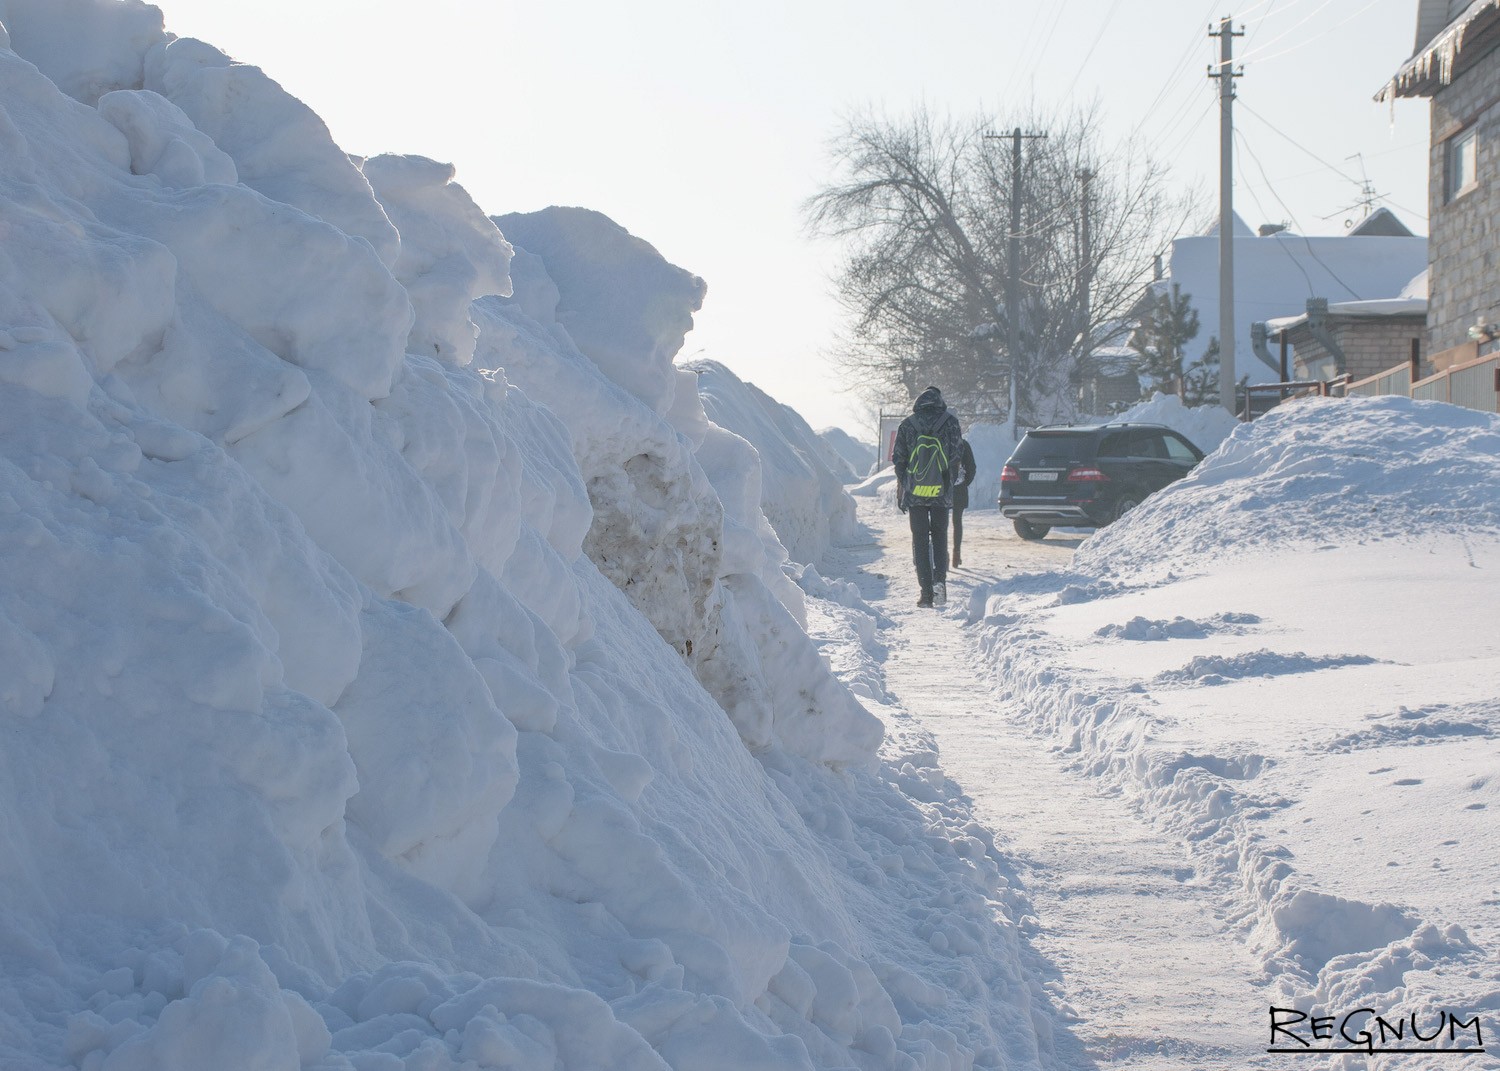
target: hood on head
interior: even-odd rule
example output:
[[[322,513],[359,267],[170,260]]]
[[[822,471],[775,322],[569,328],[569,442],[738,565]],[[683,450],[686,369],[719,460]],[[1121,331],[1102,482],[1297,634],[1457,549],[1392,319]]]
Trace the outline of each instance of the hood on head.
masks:
[[[913,412],[944,412],[947,408],[940,391],[936,386],[929,386],[918,397],[913,407]]]

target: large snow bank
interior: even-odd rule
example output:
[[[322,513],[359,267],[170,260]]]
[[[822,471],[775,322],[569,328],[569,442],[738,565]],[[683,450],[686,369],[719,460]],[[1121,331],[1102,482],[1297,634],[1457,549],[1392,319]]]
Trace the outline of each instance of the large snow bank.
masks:
[[[1206,454],[1212,453],[1239,425],[1239,419],[1217,404],[1186,406],[1174,395],[1155,392],[1152,397],[1109,419],[1114,422],[1133,422],[1161,424],[1179,432]]]
[[[818,431],[819,438],[850,468],[850,478],[845,482],[857,482],[864,479],[870,472],[877,460],[877,448],[872,444],[861,441],[840,427],[828,427]]]
[[[1103,528],[1080,549],[1077,566],[1103,575],[1146,569],[1163,560],[1161,548],[1171,547],[1175,559],[1205,564],[1229,550],[1254,545],[1314,543],[1329,526],[1362,540],[1390,538],[1413,532],[1457,531],[1500,527],[1500,507],[1493,490],[1500,473],[1500,426],[1493,415],[1439,403],[1398,398],[1303,400],[1277,407],[1257,421],[1240,426],[1186,478],[1132,510],[1131,523]]]
[[[640,298],[644,313],[616,303],[607,308],[623,339],[642,334],[641,323],[689,324],[702,292],[694,278],[666,263],[655,250],[596,213],[555,207],[539,213],[499,218],[511,234],[531,241],[516,264],[517,294],[509,301],[487,298],[474,307],[482,322],[480,364],[504,370],[568,423],[595,515],[584,545],[589,556],[693,666],[703,685],[720,701],[752,750],[781,745],[817,761],[857,763],[871,758],[881,727],[834,679],[805,635],[803,595],[781,570],[788,556],[761,507],[765,482],[761,457],[747,441],[709,420],[699,399],[694,372],[657,366],[660,342],[639,350],[636,361],[653,371],[650,390],[613,347],[603,367],[579,351],[559,310],[573,308],[572,320],[593,323],[605,315],[586,311],[596,290],[607,290],[611,275],[598,265],[578,266],[596,249],[635,286],[652,277],[664,280],[663,291]],[[791,455],[791,444],[767,436],[771,457]]]
[[[819,563],[832,543],[849,541],[856,535],[855,504],[844,489],[847,474],[799,414],[738,377],[719,362],[698,359],[680,366],[697,376],[697,390],[708,418],[752,443],[760,457],[761,479],[760,505],[793,560],[805,563]]]
[[[1500,916],[1491,893],[1496,881],[1493,768],[1500,759],[1500,644],[1495,609],[1500,602],[1500,418],[1438,403],[1353,398],[1291,402],[1236,430],[1192,474],[1082,543],[1068,572],[1021,576],[976,588],[967,608],[1011,714],[1052,737],[1065,753],[1190,847],[1195,867],[1224,894],[1226,921],[1257,956],[1282,1005],[1331,1014],[1366,1006],[1393,1022],[1412,1011],[1447,1006],[1490,1017],[1499,1010]]]
[[[313,113],[260,71],[162,30],[159,11],[132,0],[2,0],[0,21],[0,542],[8,549],[0,587],[0,965],[0,1063],[31,1068],[675,1068],[1035,1066],[1039,1048],[1013,928],[991,921],[1000,880],[981,842],[956,819],[913,801],[899,773],[872,763],[880,725],[839,682],[801,626],[806,604],[758,507],[756,451],[708,421],[670,362],[703,286],[598,215],[563,209],[512,220],[517,251],[439,163],[406,157],[351,160]]]

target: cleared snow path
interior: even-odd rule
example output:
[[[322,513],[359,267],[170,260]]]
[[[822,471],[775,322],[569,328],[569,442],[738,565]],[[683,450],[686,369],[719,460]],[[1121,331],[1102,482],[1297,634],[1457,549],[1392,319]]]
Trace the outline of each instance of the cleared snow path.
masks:
[[[919,609],[906,520],[882,498],[861,500],[861,518],[880,540],[882,554],[859,575],[848,575],[892,622],[885,632],[887,688],[938,740],[942,768],[973,799],[975,816],[994,831],[1035,911],[1030,943],[1059,973],[1046,983],[1056,1006],[1077,1016],[1066,1030],[1088,1050],[1057,1053],[1070,1067],[1239,1068],[1263,1064],[1267,995],[1256,982],[1257,967],[1242,945],[1221,927],[1221,894],[1197,879],[1183,844],[1154,830],[1117,797],[1101,795],[1098,782],[1062,761],[1049,742],[1011,720],[1003,697],[979,665],[973,644],[957,617]],[[1058,534],[1039,544],[1023,542],[997,513],[973,511],[965,515],[965,567],[949,574],[949,613],[964,604],[973,585],[1014,572],[1065,568],[1081,537]]]

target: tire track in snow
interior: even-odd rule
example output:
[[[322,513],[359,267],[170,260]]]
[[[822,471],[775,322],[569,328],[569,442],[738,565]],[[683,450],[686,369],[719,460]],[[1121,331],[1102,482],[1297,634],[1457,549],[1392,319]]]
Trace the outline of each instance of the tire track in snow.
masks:
[[[863,520],[882,535],[883,557],[872,566],[888,582],[881,608],[894,622],[888,633],[887,687],[938,738],[943,769],[973,798],[976,816],[995,832],[1004,851],[1014,859],[1036,912],[1030,941],[1060,974],[1047,982],[1057,1004],[1077,1016],[1067,1028],[1089,1047],[1076,1066],[1203,1069],[1266,1066],[1264,1035],[1269,993],[1258,986],[1255,961],[1217,918],[1222,892],[1197,879],[1184,846],[1152,829],[1120,798],[1101,794],[1098,783],[1064,764],[1047,742],[1008,717],[1007,703],[994,690],[959,619],[916,608],[917,591],[905,518],[871,502],[862,504]],[[1061,535],[1039,544],[1022,542],[998,514],[986,511],[966,514],[966,568],[950,573],[949,607],[963,605],[974,582],[1006,572],[1065,568],[1080,538]]]

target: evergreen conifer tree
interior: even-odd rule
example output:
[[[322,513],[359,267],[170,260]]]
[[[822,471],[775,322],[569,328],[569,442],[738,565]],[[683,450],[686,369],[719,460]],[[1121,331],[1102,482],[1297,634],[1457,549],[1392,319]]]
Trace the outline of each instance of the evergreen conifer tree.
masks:
[[[1187,377],[1184,365],[1184,348],[1197,334],[1200,326],[1198,313],[1191,303],[1191,295],[1182,292],[1178,283],[1172,283],[1170,291],[1149,300],[1139,327],[1130,340],[1131,347],[1138,356],[1138,364],[1142,372],[1162,387],[1171,382],[1180,400],[1187,402]],[[1204,360],[1195,364],[1200,366],[1208,359],[1206,354]]]

